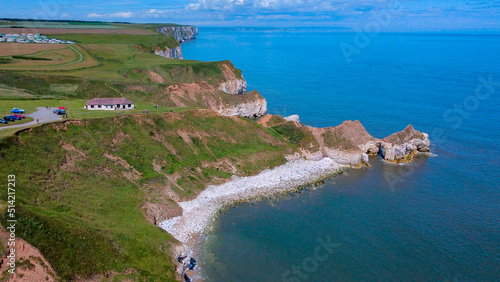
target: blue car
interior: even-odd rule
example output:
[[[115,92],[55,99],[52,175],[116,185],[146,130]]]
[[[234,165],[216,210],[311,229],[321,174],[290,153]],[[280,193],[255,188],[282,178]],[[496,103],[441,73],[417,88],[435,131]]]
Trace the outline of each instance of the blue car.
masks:
[[[58,109],[60,108],[56,109],[54,111],[52,111],[58,115],[65,115],[66,113],[66,111],[62,109]]]
[[[23,109],[17,108],[13,108],[11,111],[11,113],[21,114],[25,112],[25,110]]]
[[[11,115],[7,116],[5,116],[4,119],[8,121],[22,120],[21,119],[21,118]]]
[[[9,123],[5,120],[0,118],[0,123],[4,124],[8,124]]]

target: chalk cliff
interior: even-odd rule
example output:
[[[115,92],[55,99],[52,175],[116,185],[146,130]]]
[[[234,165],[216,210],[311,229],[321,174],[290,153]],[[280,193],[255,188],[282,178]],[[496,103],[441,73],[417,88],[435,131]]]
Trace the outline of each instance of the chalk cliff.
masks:
[[[383,139],[378,139],[371,136],[359,121],[345,121],[340,125],[335,127],[319,128],[304,126],[294,120],[299,120],[298,116],[294,115],[293,120],[289,117],[285,119],[277,116],[270,117],[266,115],[266,122],[261,124],[269,126],[282,133],[288,134],[289,140],[295,143],[301,147],[301,156],[307,159],[314,160],[318,160],[327,156],[340,164],[358,166],[368,164],[368,156],[371,155],[381,154],[385,161],[398,163],[409,162],[419,152],[425,153],[430,152],[429,148],[430,144],[428,134],[415,130],[412,125],[407,126],[404,130],[393,134]]]
[[[166,35],[173,36],[177,41],[181,43],[182,42],[195,39],[198,34],[198,28],[195,26],[167,26],[165,27],[159,27],[157,30],[158,32]]]
[[[178,47],[171,48],[165,47],[165,50],[157,49],[155,50],[155,54],[166,58],[181,59],[183,59],[181,46],[176,46]]]

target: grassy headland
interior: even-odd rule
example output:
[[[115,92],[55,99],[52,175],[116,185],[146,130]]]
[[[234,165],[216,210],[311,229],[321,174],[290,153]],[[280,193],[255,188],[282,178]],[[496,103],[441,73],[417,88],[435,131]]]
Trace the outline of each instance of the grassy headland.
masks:
[[[155,34],[156,25],[138,25],[68,22],[44,22],[43,27],[48,35],[52,29],[57,39],[76,41],[72,46],[25,48],[0,56],[4,63],[0,64],[0,113],[8,113],[12,107],[22,107],[30,114],[38,107],[66,106],[70,120],[35,126],[28,129],[4,129],[0,131],[0,177],[16,174],[16,235],[39,249],[62,280],[85,278],[120,280],[168,281],[176,278],[170,248],[177,241],[153,224],[166,217],[178,214],[181,208],[175,202],[193,198],[209,184],[219,184],[228,181],[232,175],[246,176],[286,163],[284,155],[296,152],[297,147],[275,131],[244,118],[219,116],[215,111],[202,110],[215,100],[229,106],[260,96],[256,91],[243,96],[226,94],[218,91],[218,84],[225,81],[228,70],[239,80],[242,74],[229,61],[207,62],[168,59],[155,55],[154,51],[175,47],[179,44],[173,37]],[[134,101],[137,110],[123,111],[120,116],[114,111],[88,111],[83,108],[86,100],[96,97],[125,97]],[[1,217],[2,226],[7,224],[6,203],[6,189],[0,191]],[[11,25],[32,27],[35,23],[20,21]],[[83,32],[63,33],[65,29],[79,28]],[[140,114],[146,108],[149,114]]]
[[[155,280],[173,280],[174,270],[168,248],[174,241],[168,234],[149,222],[144,206],[164,203],[166,212],[177,209],[172,199],[190,199],[210,183],[215,184],[224,182],[232,175],[253,175],[264,169],[285,163],[283,155],[293,151],[294,147],[278,134],[251,121],[237,117],[223,117],[208,110],[194,110],[186,112],[151,115],[133,115],[49,124],[0,140],[0,159],[3,164],[9,164],[0,167],[0,175],[16,174],[16,191],[18,221],[17,234],[39,249],[62,279],[70,279],[81,276],[88,277],[113,271],[115,278],[125,278]],[[6,200],[6,190],[0,192],[1,198]],[[3,215],[3,225],[6,219]]]

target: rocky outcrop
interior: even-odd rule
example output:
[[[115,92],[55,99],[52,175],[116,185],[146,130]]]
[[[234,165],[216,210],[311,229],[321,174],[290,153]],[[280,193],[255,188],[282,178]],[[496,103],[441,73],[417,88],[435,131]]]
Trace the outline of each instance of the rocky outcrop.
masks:
[[[249,118],[257,118],[263,116],[267,114],[267,101],[258,93],[252,96],[256,97],[250,101],[241,103],[234,105],[220,105],[218,111],[221,114],[227,116],[239,116]]]
[[[428,134],[417,131],[410,125],[402,131],[393,134],[381,140],[373,137],[369,134],[359,121],[347,121],[336,127],[324,128],[322,136],[325,148],[326,156],[331,158],[342,164],[347,164],[356,165],[368,163],[368,155],[373,155],[381,153],[385,161],[398,163],[407,161],[411,161],[412,157],[419,152],[430,152]]]
[[[171,48],[165,47],[165,50],[163,50],[159,49],[155,50],[155,54],[161,56],[165,58],[182,59],[183,59],[182,51],[181,46],[176,46],[178,47]]]
[[[189,83],[177,83],[166,86],[163,91],[153,98],[159,105],[174,105],[178,107],[199,107],[218,111],[221,115],[230,116],[238,116],[250,118],[255,118],[263,116],[267,113],[267,101],[256,91],[247,92],[246,86],[246,82],[242,76],[240,70],[237,69],[228,61],[218,63],[222,75],[216,80],[210,82],[204,81]],[[151,70],[144,72],[151,80],[158,83],[165,83],[169,79]]]
[[[198,34],[198,28],[195,26],[167,26],[165,27],[161,27],[157,29],[158,32],[166,35],[173,36],[177,41],[181,43],[182,42],[195,39]]]
[[[317,128],[306,126],[307,130],[302,130],[304,140],[311,140],[306,136],[311,134],[319,146],[319,150],[307,148],[302,144],[301,156],[306,159],[312,159],[316,160],[326,157],[330,158],[339,164],[355,166],[368,165],[369,159],[369,155],[374,155],[381,154],[386,161],[399,163],[411,161],[413,156],[420,152],[425,153],[430,152],[429,148],[430,144],[428,134],[417,131],[410,125],[402,131],[393,134],[383,139],[378,139],[371,136],[360,122],[356,121],[345,121],[340,125],[335,127]],[[292,120],[297,128],[303,127],[299,122],[299,118],[296,114],[282,119],[281,125]],[[270,116],[264,124],[269,124]],[[273,119],[278,122],[281,119]]]
[[[189,40],[195,39],[197,34],[198,34],[198,30],[196,26],[167,26],[165,27],[161,27],[157,29],[158,32],[169,36],[173,36],[179,43]],[[181,45],[171,48],[165,47],[165,50],[161,50],[159,49],[155,50],[155,54],[166,58],[183,59]]]
[[[292,121],[300,124],[300,117],[297,115],[291,115],[287,117],[284,117],[284,119],[288,121]]]
[[[192,258],[193,254],[190,247],[185,244],[177,244],[172,247],[172,257],[175,258],[174,263],[176,267],[176,272],[181,276],[184,281],[191,281],[192,273],[193,270],[196,266],[196,261],[193,257]]]
[[[420,132],[415,130],[411,124],[402,131],[391,135],[383,139],[380,145],[384,159],[391,162],[402,162],[406,160],[411,160],[411,157],[418,152],[430,152],[430,141],[428,138],[428,134]]]
[[[239,74],[239,78],[236,74],[235,71],[230,68],[227,64],[223,64],[222,66],[222,70],[225,80],[221,83],[220,83],[218,88],[219,90],[229,94],[246,94],[247,92],[247,83],[241,74]]]

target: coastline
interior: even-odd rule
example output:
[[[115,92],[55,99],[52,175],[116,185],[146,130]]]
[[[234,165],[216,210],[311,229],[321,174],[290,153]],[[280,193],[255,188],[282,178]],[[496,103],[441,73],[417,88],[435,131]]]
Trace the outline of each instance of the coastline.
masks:
[[[202,233],[209,225],[215,217],[218,211],[235,203],[242,202],[261,197],[267,197],[281,193],[290,191],[304,185],[308,185],[338,173],[342,169],[350,166],[340,164],[327,157],[317,161],[307,160],[301,159],[290,161],[281,166],[265,170],[254,176],[244,177],[238,177],[234,176],[230,182],[217,186],[211,185],[193,200],[178,203],[183,209],[182,215],[168,219],[160,223],[159,226],[181,242],[188,245],[192,238]]]

